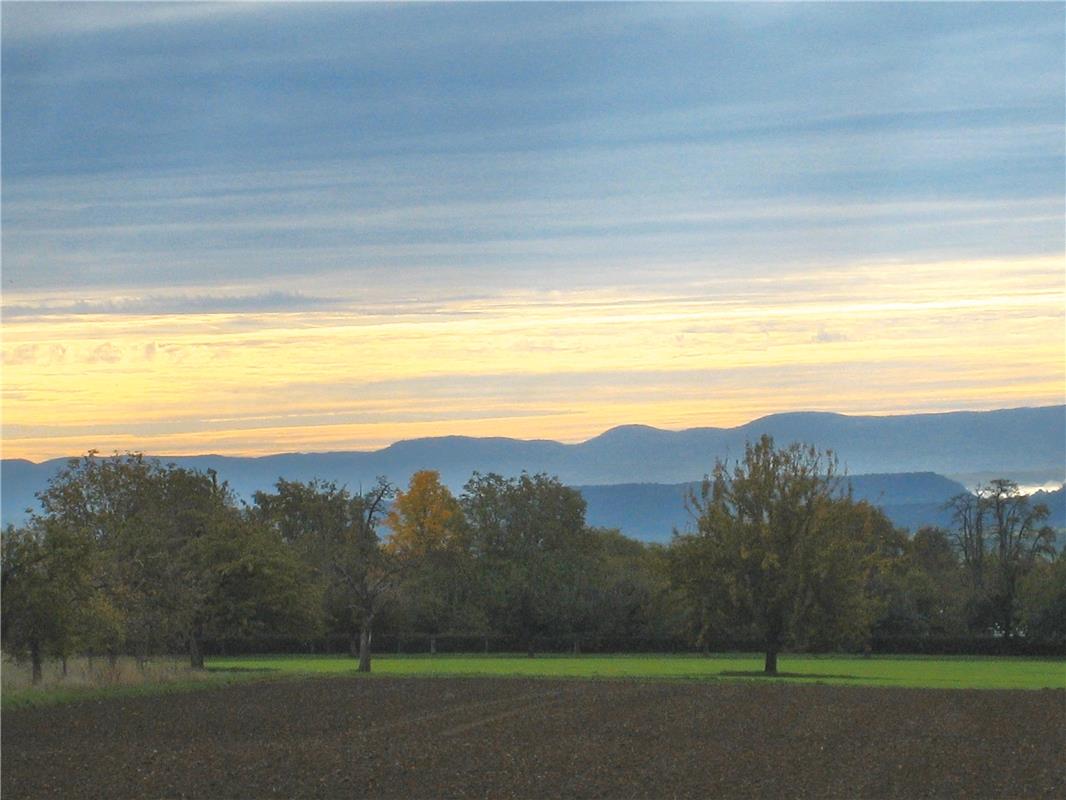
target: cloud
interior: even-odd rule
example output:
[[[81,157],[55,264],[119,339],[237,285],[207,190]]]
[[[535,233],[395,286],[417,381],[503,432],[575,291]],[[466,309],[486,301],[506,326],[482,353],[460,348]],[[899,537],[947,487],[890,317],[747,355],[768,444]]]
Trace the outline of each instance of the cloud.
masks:
[[[88,363],[116,363],[120,361],[122,357],[122,350],[109,342],[106,342],[93,349],[87,360]]]
[[[816,334],[810,340],[815,343],[834,343],[848,341],[848,336],[842,333],[828,331],[821,327]]]
[[[35,364],[50,365],[64,363],[67,350],[65,345],[53,344],[46,346],[26,343],[3,351],[3,364],[11,366]]]
[[[31,364],[36,362],[37,352],[37,346],[32,344],[22,344],[10,349],[3,350],[3,364],[8,365],[18,365]]]
[[[87,3],[83,2],[39,2],[35,3],[16,3],[3,9],[3,36],[6,42],[18,42],[69,36],[87,35],[155,26],[172,26],[176,24],[209,20],[256,11],[254,3],[160,2]]]
[[[400,289],[425,285],[444,272],[452,285],[526,284],[536,280],[638,282],[665,263],[699,263],[703,268],[779,272],[788,265],[897,258],[985,257],[1062,251],[1062,42],[1060,10],[1048,7],[800,6],[511,5],[61,5],[15,3],[4,15],[4,292],[97,286],[139,294],[181,285],[191,294],[220,295],[224,287],[320,274],[355,287],[375,268]],[[291,298],[292,308],[318,306],[317,300]],[[68,36],[66,30],[108,32],[106,36]],[[250,306],[280,309],[264,296]],[[226,21],[215,16],[251,6]]]
[[[33,304],[16,304],[3,306],[3,316],[9,318],[96,314],[119,315],[166,315],[220,313],[235,313],[308,310],[336,305],[338,301],[333,299],[307,296],[297,293],[275,291],[256,294],[230,295],[162,295],[109,299],[68,301],[63,300]],[[154,356],[154,348],[150,356],[146,349],[146,358]]]

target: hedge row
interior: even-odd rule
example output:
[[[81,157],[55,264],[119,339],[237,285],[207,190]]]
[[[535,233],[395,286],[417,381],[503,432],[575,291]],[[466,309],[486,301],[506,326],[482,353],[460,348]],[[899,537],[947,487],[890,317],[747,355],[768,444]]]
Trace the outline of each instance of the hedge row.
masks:
[[[874,654],[959,655],[1010,655],[1066,657],[1066,641],[1034,641],[1016,638],[1011,640],[1000,637],[902,637],[876,637],[870,641],[870,652]],[[514,637],[471,634],[443,634],[435,636],[424,634],[384,634],[374,636],[372,650],[376,654],[477,653],[525,653],[529,647],[527,642]],[[556,636],[534,638],[532,644],[535,651],[541,653],[572,653],[576,650],[583,654],[658,653],[696,653],[704,650],[689,641],[669,638]],[[310,638],[262,636],[251,638],[214,639],[204,642],[203,651],[208,655],[308,654],[340,654],[349,652],[348,638],[335,636]],[[762,643],[752,640],[719,640],[707,649],[716,653],[762,651]]]
[[[871,652],[883,654],[950,655],[999,655],[1066,657],[1066,640],[1047,641],[1019,638],[1007,639],[1003,637],[896,637],[874,638],[871,643]]]

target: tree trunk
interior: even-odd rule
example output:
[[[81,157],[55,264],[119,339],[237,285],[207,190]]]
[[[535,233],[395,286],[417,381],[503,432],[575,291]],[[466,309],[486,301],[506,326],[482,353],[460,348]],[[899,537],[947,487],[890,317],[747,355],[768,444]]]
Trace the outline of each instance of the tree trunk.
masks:
[[[116,649],[112,648],[108,648],[108,658],[109,666],[113,671],[117,666],[118,654]]]
[[[486,635],[483,642],[484,646],[484,653],[487,654],[489,653],[489,637]]]
[[[1009,644],[1011,643],[1014,635],[1013,616],[1014,616],[1013,601],[1013,587],[1007,590],[1010,591],[1004,599],[1003,606],[1003,625],[1004,637]]]
[[[198,633],[194,632],[189,637],[188,645],[189,649],[190,665],[192,669],[204,669],[204,659]]]
[[[778,654],[776,646],[768,647],[765,655],[764,674],[773,675],[777,675],[777,658]]]
[[[527,655],[530,659],[535,657],[535,650],[532,636],[527,639]]]
[[[437,643],[435,635],[430,635],[430,641],[429,639],[430,649],[430,655],[436,655],[437,651]]]
[[[349,633],[349,654],[351,658],[356,659],[360,657],[360,640],[358,632],[353,627]]]
[[[371,622],[368,620],[361,625],[359,639],[359,659],[358,672],[371,673]]]
[[[572,655],[576,656],[580,655],[580,650],[579,637],[575,636],[573,640],[572,647]]]
[[[30,649],[32,668],[32,681],[33,685],[39,684],[42,679],[42,660],[39,642],[33,640],[30,644]]]
[[[765,635],[766,651],[764,669],[764,674],[769,675],[773,675],[777,674],[777,658],[783,636],[784,626],[780,617],[773,617],[769,624]]]
[[[61,672],[63,679],[67,678],[68,674],[68,660],[65,654],[61,656]]]

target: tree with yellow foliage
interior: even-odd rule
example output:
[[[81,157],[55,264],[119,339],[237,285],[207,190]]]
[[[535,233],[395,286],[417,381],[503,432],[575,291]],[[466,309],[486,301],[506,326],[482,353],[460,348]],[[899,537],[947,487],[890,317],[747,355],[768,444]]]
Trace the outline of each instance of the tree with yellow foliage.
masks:
[[[474,565],[462,509],[448,488],[440,482],[439,472],[424,469],[411,476],[407,491],[398,491],[384,524],[392,530],[384,547],[405,567],[402,589],[399,594],[401,616],[407,625],[430,636],[430,652],[436,652],[436,636],[449,631],[473,632],[484,627],[484,614],[478,610]]]
[[[457,501],[446,486],[441,483],[439,472],[431,470],[423,470],[412,474],[407,491],[398,490],[384,524],[392,530],[385,547],[397,557],[408,559],[422,558],[436,551],[451,549],[457,546],[462,523],[462,511]]]

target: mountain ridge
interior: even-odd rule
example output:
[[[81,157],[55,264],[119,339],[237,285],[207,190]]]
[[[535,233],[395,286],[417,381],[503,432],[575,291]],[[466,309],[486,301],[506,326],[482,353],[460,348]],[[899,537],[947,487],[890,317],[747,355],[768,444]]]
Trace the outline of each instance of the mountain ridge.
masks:
[[[475,471],[513,475],[524,471],[550,473],[571,486],[631,484],[681,484],[699,480],[712,469],[716,460],[742,458],[745,444],[765,433],[772,435],[780,446],[797,440],[835,451],[841,469],[853,474],[935,473],[946,476],[987,471],[1010,478],[1012,473],[1043,476],[1042,482],[1063,481],[1066,462],[1066,405],[973,412],[969,411],[882,416],[851,416],[829,412],[786,412],[768,415],[733,428],[700,427],[674,431],[643,425],[619,425],[582,442],[569,444],[551,440],[453,435],[400,440],[378,450],[283,453],[251,457],[210,454],[159,457],[159,461],[200,469],[214,469],[242,497],[250,499],[255,490],[270,489],[278,479],[309,480],[315,477],[356,488],[369,485],[381,474],[401,486],[419,469],[436,469],[452,490],[459,490]],[[1,464],[3,524],[24,519],[23,508],[36,505],[34,496],[70,459],[62,458],[35,463],[24,459],[4,459]]]
[[[170,459],[209,458],[271,458],[289,456],[324,456],[380,453],[401,445],[429,442],[502,442],[532,444],[549,444],[564,447],[577,447],[589,444],[612,434],[638,430],[666,434],[716,433],[735,432],[766,424],[770,421],[827,418],[836,420],[865,421],[916,420],[971,417],[1020,412],[1036,412],[1057,411],[1066,418],[1066,404],[1040,406],[1026,406],[974,411],[970,410],[874,415],[856,415],[822,411],[792,411],[771,413],[732,427],[699,426],[677,429],[661,428],[641,423],[625,423],[613,426],[587,439],[576,442],[562,442],[550,439],[495,436],[481,437],[459,434],[443,434],[439,436],[404,438],[375,449],[363,450],[341,450],[283,451],[256,456],[230,456],[217,453],[192,453],[157,456],[147,456],[165,463]],[[24,462],[36,465],[67,460],[81,456],[63,456],[39,461],[18,457],[0,459],[5,462]]]

